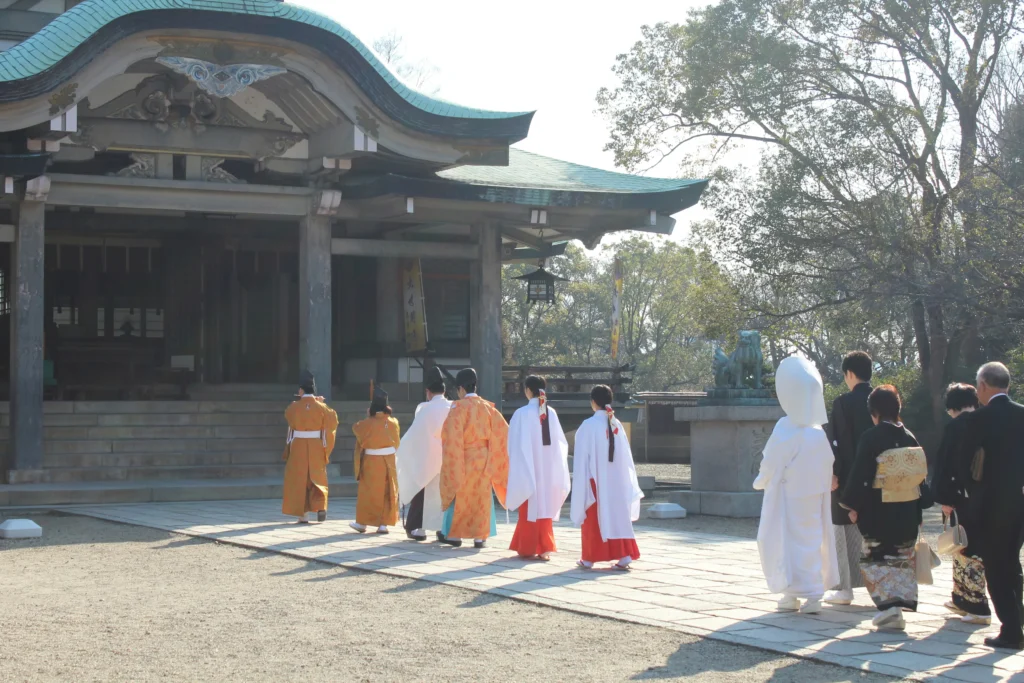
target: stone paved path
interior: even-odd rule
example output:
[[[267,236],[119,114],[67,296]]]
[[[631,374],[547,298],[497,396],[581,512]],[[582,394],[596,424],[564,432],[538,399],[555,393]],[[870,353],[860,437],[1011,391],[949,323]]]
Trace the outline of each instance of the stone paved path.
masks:
[[[776,597],[767,593],[754,542],[733,537],[636,527],[642,557],[629,573],[606,570],[581,571],[574,566],[580,550],[579,532],[564,522],[555,527],[561,551],[551,563],[521,561],[507,550],[513,527],[500,514],[499,535],[482,550],[408,542],[401,531],[384,536],[355,534],[346,526],[354,516],[354,500],[331,500],[331,519],[324,524],[296,525],[281,514],[277,501],[243,501],[170,503],[76,507],[65,510],[103,519],[164,530],[270,552],[413,579],[442,583],[577,612],[661,627],[730,642],[899,677],[981,682],[1024,681],[1024,656],[983,648],[982,639],[996,629],[966,626],[942,608],[951,588],[949,563],[936,570],[936,585],[922,587],[919,612],[907,615],[906,633],[875,632],[870,623],[874,612],[865,591],[857,590],[857,602],[849,607],[829,607],[815,616],[775,612]]]

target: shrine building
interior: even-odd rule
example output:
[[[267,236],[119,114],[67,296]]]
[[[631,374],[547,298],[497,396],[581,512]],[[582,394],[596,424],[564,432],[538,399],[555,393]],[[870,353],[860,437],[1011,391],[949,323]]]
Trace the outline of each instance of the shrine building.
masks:
[[[0,0],[0,347],[0,391],[8,392],[0,410],[0,506],[254,496],[280,474],[284,411],[302,368],[310,369],[343,418],[338,437],[350,436],[349,424],[364,412],[369,379],[386,384],[406,423],[421,392],[421,359],[407,346],[407,315],[423,315],[431,358],[455,370],[471,363],[480,372],[480,395],[500,402],[502,389],[501,264],[516,262],[542,263],[575,239],[592,249],[609,233],[632,230],[669,235],[677,213],[697,203],[707,181],[648,178],[593,169],[514,148],[528,135],[533,112],[487,112],[416,92],[394,75],[366,45],[331,18],[276,0]],[[339,437],[337,464],[351,460],[351,443]]]

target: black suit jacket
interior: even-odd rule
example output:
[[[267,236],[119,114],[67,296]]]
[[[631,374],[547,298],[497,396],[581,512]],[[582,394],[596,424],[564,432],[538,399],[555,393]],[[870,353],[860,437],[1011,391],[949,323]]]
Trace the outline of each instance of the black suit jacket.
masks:
[[[947,505],[958,509],[958,517],[962,517],[968,513],[968,504],[970,497],[978,493],[976,484],[972,480],[970,470],[971,459],[965,451],[965,441],[968,435],[968,418],[971,412],[963,412],[945,426],[943,435],[935,461],[935,475],[933,479],[933,486],[936,502],[942,505]]]
[[[989,404],[968,415],[967,420],[968,433],[962,458],[970,459],[979,447],[985,451],[982,481],[978,487],[980,495],[973,496],[970,506],[971,516],[983,521],[992,520],[1006,521],[1024,517],[1024,407],[1005,396],[1000,396],[991,400]]]
[[[857,448],[861,436],[874,426],[866,403],[872,390],[870,383],[865,382],[855,386],[851,391],[836,398],[833,404],[828,430],[835,458],[832,472],[839,478],[839,489],[832,494],[832,511],[833,523],[837,525],[850,525],[849,512],[838,504],[839,496],[847,484],[856,459]]]

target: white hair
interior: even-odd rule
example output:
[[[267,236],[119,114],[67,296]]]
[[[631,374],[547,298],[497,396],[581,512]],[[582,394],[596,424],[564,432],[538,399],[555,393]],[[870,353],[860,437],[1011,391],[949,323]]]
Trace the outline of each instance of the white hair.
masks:
[[[1008,389],[1010,382],[1010,373],[1007,367],[1003,363],[997,362],[989,362],[980,367],[977,373],[977,382],[982,382],[995,389]]]

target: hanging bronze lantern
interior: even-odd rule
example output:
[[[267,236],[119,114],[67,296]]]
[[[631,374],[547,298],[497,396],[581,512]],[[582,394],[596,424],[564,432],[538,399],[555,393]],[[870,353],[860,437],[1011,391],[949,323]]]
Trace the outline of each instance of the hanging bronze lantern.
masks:
[[[555,299],[555,281],[567,281],[566,279],[548,272],[541,266],[536,271],[520,276],[513,278],[527,281],[527,301],[531,303],[537,302],[554,303]]]

